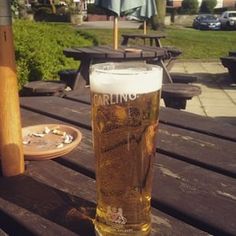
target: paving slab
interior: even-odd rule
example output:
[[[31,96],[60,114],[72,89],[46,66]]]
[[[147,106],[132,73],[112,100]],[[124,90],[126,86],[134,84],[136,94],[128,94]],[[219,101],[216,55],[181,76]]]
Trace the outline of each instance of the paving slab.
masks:
[[[170,72],[177,72],[189,74],[198,76],[197,82],[193,84],[200,86],[202,91],[202,92],[199,96],[195,97],[187,102],[187,106],[186,111],[205,116],[215,117],[217,119],[224,122],[228,122],[232,124],[236,125],[236,86],[233,82],[229,77],[227,69],[223,67],[220,61],[207,62],[195,61],[177,61],[172,68]]]

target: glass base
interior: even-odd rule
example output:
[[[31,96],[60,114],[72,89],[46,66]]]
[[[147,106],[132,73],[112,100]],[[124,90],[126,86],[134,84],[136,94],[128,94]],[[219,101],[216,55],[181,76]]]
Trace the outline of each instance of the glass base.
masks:
[[[144,227],[142,231],[132,230],[132,228],[120,229],[115,229],[109,226],[102,225],[102,226],[96,224],[96,221],[95,223],[95,230],[96,236],[150,236],[151,234],[151,228],[150,226]]]

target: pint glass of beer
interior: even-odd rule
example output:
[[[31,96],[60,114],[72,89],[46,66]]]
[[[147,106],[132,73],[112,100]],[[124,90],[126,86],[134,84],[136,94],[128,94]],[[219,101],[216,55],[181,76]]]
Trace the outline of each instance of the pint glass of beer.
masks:
[[[96,162],[96,172],[97,204],[95,224],[96,234],[100,236],[124,236],[128,235],[143,236],[150,235],[151,227],[151,208],[150,204],[151,196],[153,164],[156,148],[156,134],[158,122],[160,95],[160,91],[162,83],[162,68],[158,66],[137,62],[126,62],[124,63],[104,63],[93,65],[91,69],[90,77],[90,81],[92,108],[92,117],[93,139]]]

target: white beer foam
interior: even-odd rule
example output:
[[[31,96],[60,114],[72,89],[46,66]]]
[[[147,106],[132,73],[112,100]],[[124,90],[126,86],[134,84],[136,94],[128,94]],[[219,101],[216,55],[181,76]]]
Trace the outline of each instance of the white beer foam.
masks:
[[[98,65],[99,68],[93,67],[92,72],[90,75],[90,85],[91,91],[99,93],[114,94],[138,94],[147,93],[155,91],[160,90],[162,83],[163,72],[161,67],[154,65],[148,65],[148,71],[144,64],[140,64],[140,67],[133,67],[122,69],[113,69],[107,70],[99,69],[103,67],[102,66],[116,64],[114,63],[106,63]]]

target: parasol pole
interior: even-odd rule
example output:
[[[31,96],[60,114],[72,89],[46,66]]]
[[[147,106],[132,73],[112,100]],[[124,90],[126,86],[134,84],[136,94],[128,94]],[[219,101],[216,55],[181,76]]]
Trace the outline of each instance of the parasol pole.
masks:
[[[113,27],[113,49],[116,50],[118,49],[118,16],[114,16]]]
[[[147,33],[147,22],[148,21],[144,20],[143,25],[143,32],[145,36]]]
[[[11,24],[11,17],[10,2],[12,1],[6,0],[1,0],[0,3],[0,92],[1,96],[0,103],[0,151],[2,172],[3,176],[12,176],[20,174],[24,172],[24,161],[22,140],[21,125],[20,117],[19,100],[17,81],[15,60],[13,42],[13,34]]]

